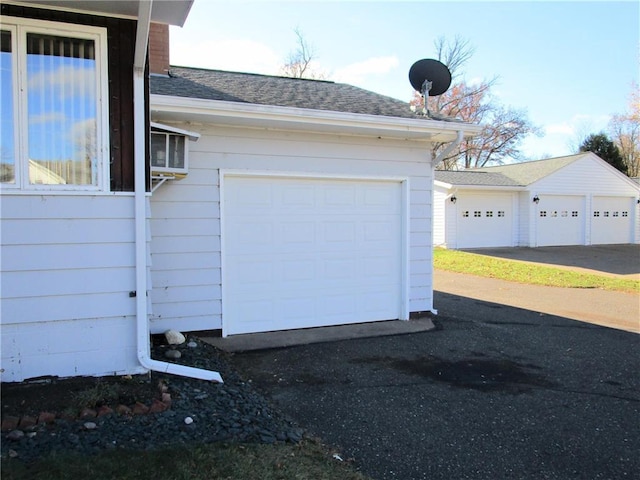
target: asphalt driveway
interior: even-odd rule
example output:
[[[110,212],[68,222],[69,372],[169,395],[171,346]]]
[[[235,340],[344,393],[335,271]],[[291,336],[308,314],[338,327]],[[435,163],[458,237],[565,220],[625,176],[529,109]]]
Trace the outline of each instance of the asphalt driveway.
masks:
[[[602,479],[637,478],[640,471],[640,335],[458,295],[436,292],[436,301],[442,314],[436,318],[437,329],[430,332],[323,343],[235,354],[235,363],[241,371],[272,398],[273,402],[312,433],[339,448],[343,458],[353,458],[358,468],[375,479]]]

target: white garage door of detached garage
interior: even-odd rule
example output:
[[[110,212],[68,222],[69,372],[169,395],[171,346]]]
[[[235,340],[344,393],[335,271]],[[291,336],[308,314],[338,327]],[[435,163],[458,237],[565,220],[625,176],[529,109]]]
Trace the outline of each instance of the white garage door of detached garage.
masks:
[[[594,196],[593,200],[591,224],[591,244],[619,244],[632,243],[632,229],[633,199],[628,197]]]
[[[537,246],[560,246],[581,245],[585,244],[584,228],[585,224],[585,198],[581,196],[551,195],[545,195],[539,194],[540,200],[536,209]]]
[[[508,194],[476,195],[460,194],[456,202],[456,206],[458,214],[457,231],[457,248],[472,248],[513,246],[513,234],[512,230],[513,218],[512,195]]]
[[[357,179],[310,178],[227,174],[222,179],[223,335],[313,327],[404,318],[408,316],[406,248],[407,229],[406,182]]]

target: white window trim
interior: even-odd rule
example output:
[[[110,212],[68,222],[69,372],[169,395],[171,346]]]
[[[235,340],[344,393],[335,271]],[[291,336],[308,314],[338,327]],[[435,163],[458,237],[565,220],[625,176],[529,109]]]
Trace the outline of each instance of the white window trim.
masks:
[[[91,26],[30,19],[18,17],[0,16],[1,28],[12,32],[12,54],[14,118],[15,183],[0,183],[0,191],[42,192],[53,193],[86,192],[91,193],[108,191],[110,187],[109,119],[107,28],[102,27]],[[23,87],[26,80],[26,33],[45,33],[70,38],[89,39],[95,41],[96,63],[96,130],[97,180],[96,185],[72,185],[30,184],[27,166],[28,139],[27,90]]]

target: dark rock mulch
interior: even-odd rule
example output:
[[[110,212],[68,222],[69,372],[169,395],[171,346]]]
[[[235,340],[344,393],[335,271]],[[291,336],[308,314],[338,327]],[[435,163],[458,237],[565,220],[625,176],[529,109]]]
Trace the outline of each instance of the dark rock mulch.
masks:
[[[24,435],[2,431],[1,451],[3,458],[11,456],[30,461],[46,455],[70,452],[82,454],[94,454],[113,449],[134,449],[147,450],[172,446],[223,441],[253,443],[300,442],[304,433],[300,427],[277,411],[251,384],[244,381],[222,352],[194,337],[187,340],[197,342],[196,348],[187,346],[187,342],[181,345],[169,347],[159,342],[153,342],[152,357],[166,362],[165,351],[170,348],[180,351],[182,355],[175,362],[220,372],[224,380],[223,384],[153,372],[151,381],[165,383],[171,395],[171,406],[166,411],[136,415],[120,415],[115,413],[94,418],[87,424],[87,419],[77,419],[73,420],[57,418],[51,422],[38,424],[23,430]]]

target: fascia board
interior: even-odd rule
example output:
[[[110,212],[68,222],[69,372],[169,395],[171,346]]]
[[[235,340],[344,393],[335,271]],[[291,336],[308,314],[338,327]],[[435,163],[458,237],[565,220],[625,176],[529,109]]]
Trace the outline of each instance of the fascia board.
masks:
[[[525,191],[529,189],[524,186],[514,186],[482,185],[466,185],[456,184],[455,187],[458,191],[463,190],[468,190],[487,191],[491,190],[496,191]]]
[[[172,120],[247,126],[271,129],[312,131],[328,133],[375,136],[416,140],[443,142],[454,140],[458,131],[462,130],[467,138],[481,131],[481,126],[462,123],[392,117],[287,107],[201,99],[151,94],[150,99],[150,109],[152,118],[157,117],[161,120]]]
[[[452,188],[453,186],[452,184],[436,180],[434,180],[434,185],[448,190]]]
[[[34,8],[39,8],[52,10],[112,17],[117,18],[137,19],[140,2],[149,3],[149,0],[72,0],[21,0],[17,1],[3,0],[3,3],[9,3]],[[182,27],[186,20],[192,7],[194,0],[154,0],[151,17],[152,22],[168,24]]]

